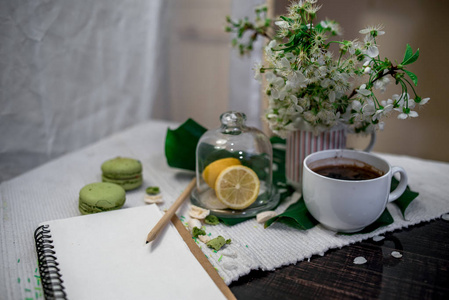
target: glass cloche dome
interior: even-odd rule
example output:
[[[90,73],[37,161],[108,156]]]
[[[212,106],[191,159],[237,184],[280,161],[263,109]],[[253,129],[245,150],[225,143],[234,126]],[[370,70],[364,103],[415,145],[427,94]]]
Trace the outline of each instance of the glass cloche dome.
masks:
[[[191,195],[191,201],[193,205],[208,209],[215,215],[225,217],[248,217],[253,216],[260,212],[274,208],[279,203],[279,197],[272,182],[272,146],[267,136],[259,130],[245,125],[246,117],[244,113],[231,111],[221,114],[221,126],[217,129],[207,131],[199,140],[196,151],[196,169],[197,185]]]

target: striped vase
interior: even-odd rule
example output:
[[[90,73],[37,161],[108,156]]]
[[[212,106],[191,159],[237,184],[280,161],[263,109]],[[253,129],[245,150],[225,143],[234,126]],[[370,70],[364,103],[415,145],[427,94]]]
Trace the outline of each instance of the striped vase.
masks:
[[[298,130],[293,132],[287,137],[286,150],[286,175],[288,183],[292,185],[296,190],[301,191],[301,181],[303,166],[303,161],[307,155],[318,151],[332,149],[342,149],[346,148],[346,130],[341,127],[323,132],[316,135],[312,131]]]

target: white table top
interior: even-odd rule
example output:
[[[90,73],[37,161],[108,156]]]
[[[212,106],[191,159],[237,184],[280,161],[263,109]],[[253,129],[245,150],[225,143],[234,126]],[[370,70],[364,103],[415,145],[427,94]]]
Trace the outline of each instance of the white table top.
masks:
[[[38,282],[37,261],[34,244],[33,233],[39,223],[49,220],[79,216],[78,205],[78,193],[83,186],[89,183],[101,181],[101,164],[106,160],[120,155],[139,159],[143,165],[144,184],[141,188],[127,193],[126,207],[144,206],[145,187],[155,185],[161,188],[165,202],[160,205],[161,210],[167,209],[175,200],[193,177],[194,173],[171,168],[167,165],[164,153],[164,144],[167,127],[176,128],[176,124],[159,121],[150,121],[114,135],[78,151],[71,153],[0,184],[1,210],[1,231],[0,246],[1,250],[0,295],[6,299],[43,298]],[[231,227],[222,224],[206,228],[214,236],[221,235],[227,238],[232,238],[232,242],[224,253],[215,253],[203,245],[202,249],[227,284],[254,269],[270,270],[305,259],[317,254],[324,254],[327,250],[348,245],[390,231],[437,218],[449,211],[449,164],[403,156],[379,154],[393,165],[402,166],[408,173],[410,187],[421,194],[408,208],[405,220],[401,215],[397,207],[389,204],[388,209],[395,220],[394,224],[378,229],[372,233],[347,236],[338,235],[319,226],[306,231],[295,230],[282,224],[275,224],[265,229],[253,219]],[[178,216],[187,216],[188,202],[178,210]],[[276,208],[281,213],[298,195]]]

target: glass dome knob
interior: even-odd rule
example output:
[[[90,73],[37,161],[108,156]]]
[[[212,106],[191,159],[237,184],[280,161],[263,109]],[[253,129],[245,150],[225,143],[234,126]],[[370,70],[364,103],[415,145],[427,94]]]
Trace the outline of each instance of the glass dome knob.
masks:
[[[246,119],[246,115],[244,113],[238,112],[230,111],[224,113],[220,116],[221,126],[221,132],[226,134],[239,134],[245,126]]]

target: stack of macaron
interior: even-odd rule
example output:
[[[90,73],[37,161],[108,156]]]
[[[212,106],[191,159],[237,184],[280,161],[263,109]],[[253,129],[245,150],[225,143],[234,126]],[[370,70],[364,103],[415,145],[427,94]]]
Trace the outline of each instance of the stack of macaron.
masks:
[[[79,191],[79,209],[82,214],[88,214],[102,212],[121,208],[124,204],[126,199],[126,191],[138,188],[142,185],[142,166],[141,162],[135,159],[122,157],[117,157],[106,161],[101,165],[102,175],[102,182],[97,182],[86,185]]]
[[[135,159],[123,157],[118,157],[108,160],[101,165],[102,175],[102,182],[108,182],[117,184],[121,186],[126,190],[130,190],[138,188],[142,185],[142,166],[141,162]]]

